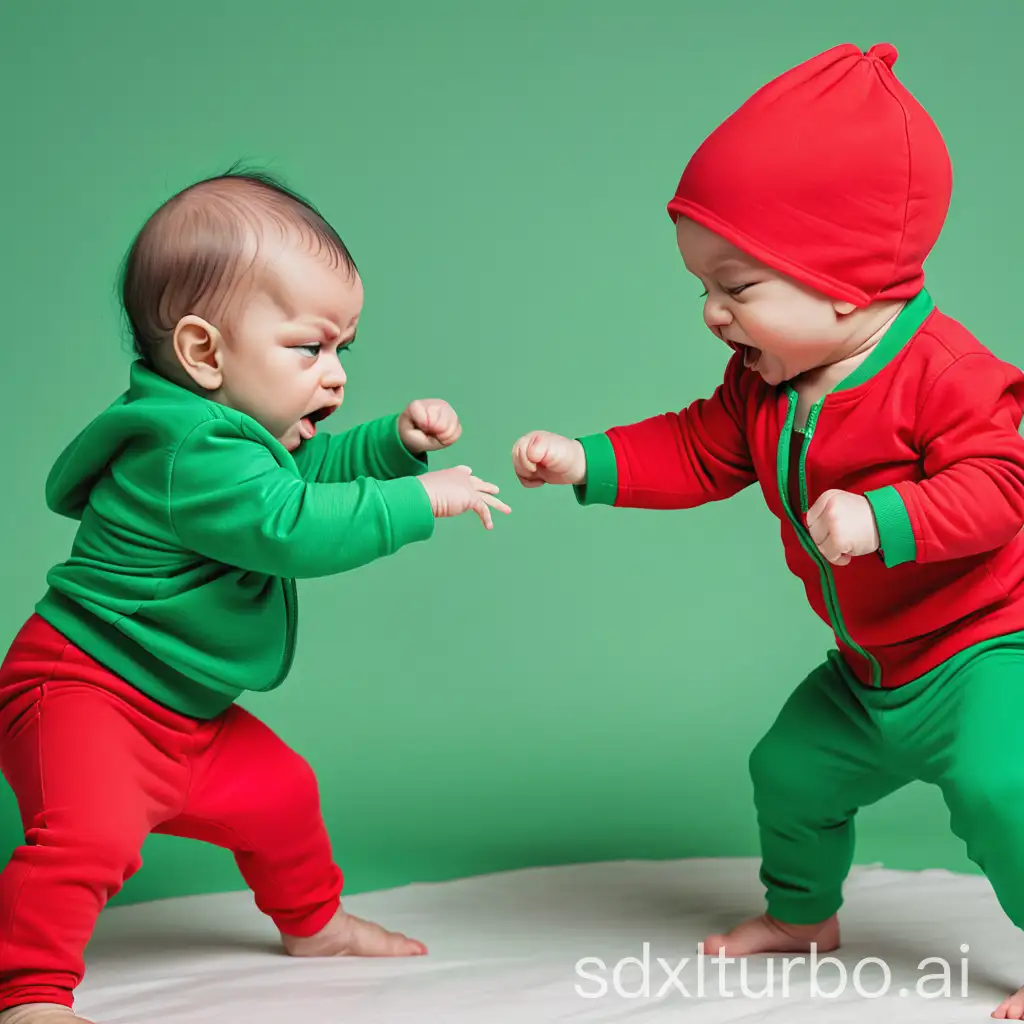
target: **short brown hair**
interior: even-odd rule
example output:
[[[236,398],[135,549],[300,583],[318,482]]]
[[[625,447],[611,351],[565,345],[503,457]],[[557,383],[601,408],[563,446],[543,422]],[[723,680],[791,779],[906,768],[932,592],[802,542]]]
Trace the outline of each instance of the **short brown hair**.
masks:
[[[286,231],[298,231],[323,252],[354,274],[358,269],[343,240],[313,205],[267,173],[231,169],[223,174],[197,182],[174,195],[154,212],[134,239],[122,267],[119,292],[136,355],[152,365],[157,349],[172,336],[176,324],[184,315],[214,316],[238,279],[247,247],[271,223]]]

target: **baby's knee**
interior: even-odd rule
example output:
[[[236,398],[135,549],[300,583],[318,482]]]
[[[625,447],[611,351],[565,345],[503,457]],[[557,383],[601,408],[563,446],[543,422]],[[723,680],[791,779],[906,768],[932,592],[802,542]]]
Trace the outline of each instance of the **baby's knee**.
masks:
[[[791,744],[780,741],[769,732],[753,749],[748,760],[748,769],[753,786],[755,805],[768,804],[777,808],[780,804],[795,807],[807,807],[822,802],[821,782],[801,762]]]
[[[108,820],[99,815],[65,814],[49,814],[44,826],[31,829],[27,837],[29,854],[52,863],[60,863],[69,868],[81,868],[109,878],[115,883],[133,874],[141,865],[141,850],[146,830],[128,826],[124,823]]]
[[[781,789],[791,789],[798,780],[792,770],[791,762],[787,757],[782,745],[769,733],[756,744],[748,757],[748,769],[755,792],[766,791],[776,792]]]
[[[319,783],[313,768],[305,758],[290,748],[280,753],[275,763],[272,784],[269,790],[262,793],[260,799],[262,804],[278,812],[291,812],[300,815],[317,811],[320,805]]]

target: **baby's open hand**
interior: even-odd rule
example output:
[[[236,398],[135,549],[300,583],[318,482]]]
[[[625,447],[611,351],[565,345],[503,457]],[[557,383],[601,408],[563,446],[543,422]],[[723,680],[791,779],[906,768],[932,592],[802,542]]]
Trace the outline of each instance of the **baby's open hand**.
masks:
[[[582,484],[586,478],[586,456],[582,445],[577,441],[555,434],[543,431],[534,431],[517,440],[512,453],[513,467],[518,478],[525,487],[540,487],[546,483],[570,485]]]
[[[398,428],[400,437],[407,450],[415,455],[448,447],[456,442],[462,433],[458,417],[451,405],[441,399],[422,399],[411,402],[400,416]]]
[[[459,466],[454,468],[424,474],[418,478],[426,490],[436,518],[454,517],[468,511],[476,512],[487,530],[493,529],[491,507],[508,514],[511,510],[507,505],[494,497],[500,489],[495,485],[476,478],[468,466]]]
[[[866,497],[834,489],[825,491],[807,512],[806,520],[810,534],[821,554],[831,563],[839,566],[846,565],[855,557],[873,553],[879,549],[880,540],[872,508]]]

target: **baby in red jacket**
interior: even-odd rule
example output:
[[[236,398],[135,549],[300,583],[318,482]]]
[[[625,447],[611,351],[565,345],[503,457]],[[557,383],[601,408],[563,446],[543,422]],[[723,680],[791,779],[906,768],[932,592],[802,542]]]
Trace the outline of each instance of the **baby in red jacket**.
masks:
[[[677,510],[727,498],[756,482],[779,521],[788,567],[802,580],[814,611],[833,629],[837,648],[797,687],[749,759],[760,831],[767,912],[706,940],[705,952],[732,955],[833,949],[839,945],[838,909],[853,856],[855,812],[917,779],[940,786],[952,824],[1013,922],[1024,927],[1024,814],[1024,762],[1013,745],[992,741],[1024,714],[1024,444],[1018,431],[1024,402],[1024,374],[990,352],[968,330],[936,308],[924,285],[923,265],[945,222],[953,180],[946,148],[934,121],[894,75],[895,48],[842,45],[816,56],[764,86],[710,135],[690,160],[669,207],[684,265],[703,284],[705,324],[733,353],[716,393],[681,410],[576,440],[537,430],[519,439],[513,451],[514,468],[523,485],[573,484],[580,503]],[[1024,989],[1004,1001],[993,1016],[1024,1020]]]

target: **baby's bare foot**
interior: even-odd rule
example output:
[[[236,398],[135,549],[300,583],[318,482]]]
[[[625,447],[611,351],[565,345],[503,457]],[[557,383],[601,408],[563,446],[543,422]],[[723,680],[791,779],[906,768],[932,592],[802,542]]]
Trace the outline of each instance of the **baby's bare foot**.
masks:
[[[424,955],[427,951],[423,944],[400,933],[388,931],[379,925],[354,916],[339,909],[335,915],[321,931],[310,937],[296,937],[282,934],[283,944],[288,955],[303,957],[363,956],[370,957],[395,957]]]
[[[997,1019],[1018,1020],[1024,1020],[1024,988],[1021,988],[997,1007],[990,1016]]]
[[[0,1012],[0,1024],[93,1024],[84,1018],[79,1017],[69,1008],[60,1004],[40,1003],[29,1003],[19,1005]]]
[[[839,947],[839,932],[838,919],[836,915],[816,924],[808,925],[795,925],[779,921],[765,914],[743,921],[726,934],[714,934],[707,937],[704,943],[704,953],[710,955],[742,956],[771,952],[809,952],[813,943],[820,952],[828,952]]]

